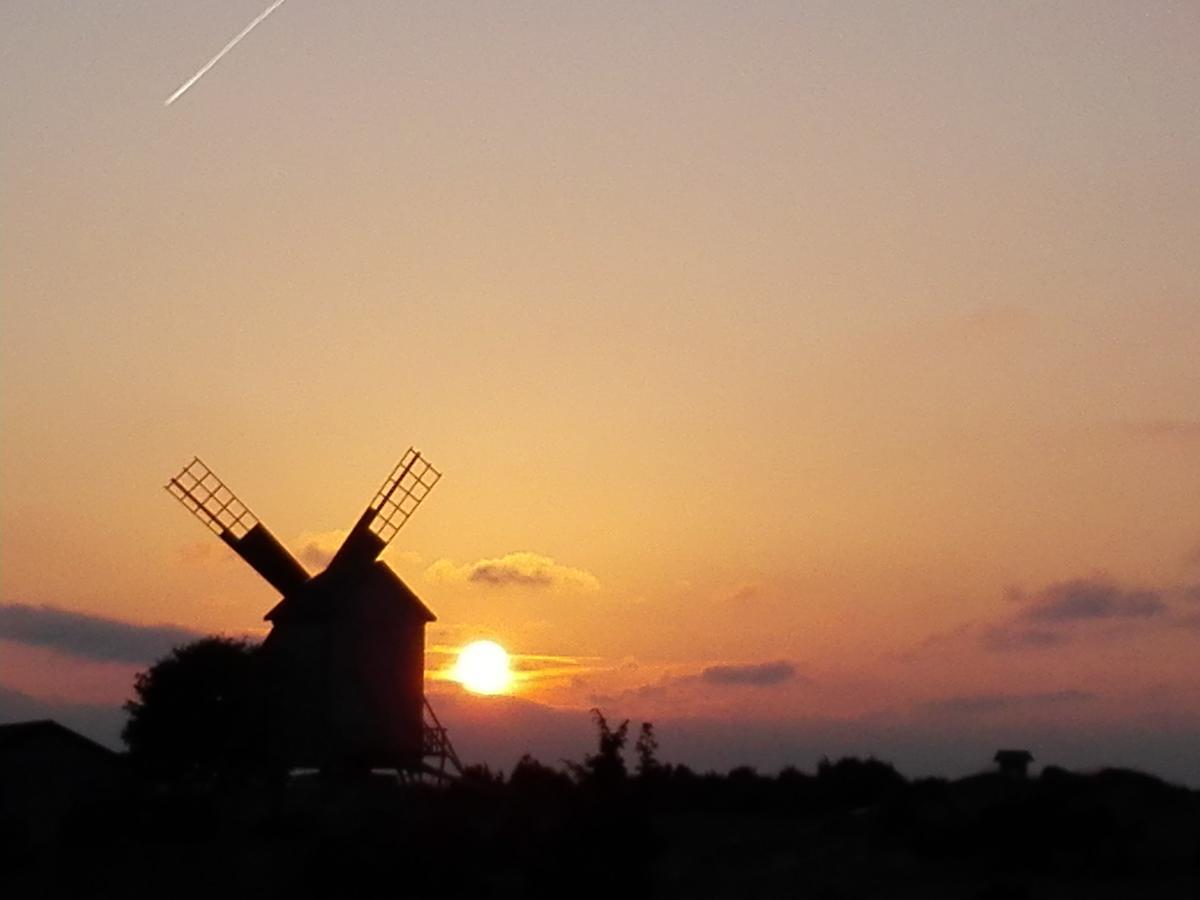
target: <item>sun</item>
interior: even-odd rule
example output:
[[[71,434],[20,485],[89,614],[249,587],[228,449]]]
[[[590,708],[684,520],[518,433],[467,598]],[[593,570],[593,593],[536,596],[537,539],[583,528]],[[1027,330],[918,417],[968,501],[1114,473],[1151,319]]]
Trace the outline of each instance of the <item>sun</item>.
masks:
[[[505,693],[510,689],[513,678],[508,653],[497,643],[487,640],[479,640],[466,645],[460,652],[451,676],[471,692],[486,695]]]

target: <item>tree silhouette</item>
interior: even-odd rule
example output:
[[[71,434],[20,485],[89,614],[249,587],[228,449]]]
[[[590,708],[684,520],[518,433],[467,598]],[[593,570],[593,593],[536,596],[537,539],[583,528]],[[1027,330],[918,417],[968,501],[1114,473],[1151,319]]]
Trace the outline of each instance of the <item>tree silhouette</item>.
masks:
[[[260,682],[257,648],[245,641],[221,637],[208,637],[179,647],[134,678],[135,697],[123,706],[129,717],[121,733],[132,761],[147,773],[167,780],[206,781],[216,778],[247,775],[269,767],[269,725]]]
[[[624,780],[627,776],[626,765],[622,754],[628,738],[629,720],[625,720],[615,729],[610,727],[605,717],[599,709],[593,707],[590,711],[598,730],[598,753],[585,755],[583,764],[569,763],[572,772],[580,782],[601,785],[610,785]]]
[[[659,745],[654,730],[653,724],[649,722],[642,722],[635,746],[635,751],[638,759],[637,770],[638,777],[649,778],[662,772],[663,768],[657,757]]]

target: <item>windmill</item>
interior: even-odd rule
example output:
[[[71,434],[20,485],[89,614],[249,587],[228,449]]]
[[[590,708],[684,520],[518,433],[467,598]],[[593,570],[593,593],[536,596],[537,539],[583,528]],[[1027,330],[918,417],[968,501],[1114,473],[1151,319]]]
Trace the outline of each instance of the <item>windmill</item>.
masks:
[[[385,480],[323,572],[312,575],[205,463],[196,457],[166,484],[166,489],[283,596],[264,616],[272,627],[262,646],[272,725],[277,725],[278,739],[291,766],[329,770],[395,769],[403,774],[428,773],[445,778],[448,766],[462,770],[447,736],[424,695],[424,627],[437,618],[379,556],[442,476],[418,451],[410,448]]]

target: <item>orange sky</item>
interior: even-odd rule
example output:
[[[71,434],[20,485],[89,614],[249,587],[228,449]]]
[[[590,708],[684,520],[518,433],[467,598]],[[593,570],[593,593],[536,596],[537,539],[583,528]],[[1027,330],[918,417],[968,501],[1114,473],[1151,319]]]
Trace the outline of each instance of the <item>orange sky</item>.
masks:
[[[623,715],[913,720],[996,696],[995,717],[1047,716],[1113,725],[1148,716],[1200,724],[1200,256],[1199,12],[1191,4],[994,6],[924,3],[465,4],[287,3],[169,109],[161,101],[265,5],[12,2],[0,9],[2,231],[0,235],[0,603],[45,605],[131,623],[239,633],[260,628],[272,591],[171,501],[160,485],[198,452],[293,550],[316,559],[353,521],[404,448],[415,443],[447,474],[385,557],[439,615],[431,645],[492,637],[529,661],[522,697],[573,710],[602,701]],[[0,637],[0,686],[32,695],[116,701],[136,665],[92,662]],[[470,577],[484,559],[537,577],[485,583]]]

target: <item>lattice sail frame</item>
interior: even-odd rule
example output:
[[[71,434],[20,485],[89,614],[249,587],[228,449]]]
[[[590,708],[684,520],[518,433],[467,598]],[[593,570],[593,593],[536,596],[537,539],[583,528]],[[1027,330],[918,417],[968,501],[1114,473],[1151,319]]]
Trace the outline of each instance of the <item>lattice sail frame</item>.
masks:
[[[369,526],[370,531],[386,543],[392,539],[420,504],[442,475],[416,450],[410,447],[385,481],[371,502],[369,508],[376,513]]]
[[[195,458],[164,486],[171,494],[218,536],[228,534],[238,540],[259,523],[258,519],[199,457]]]

